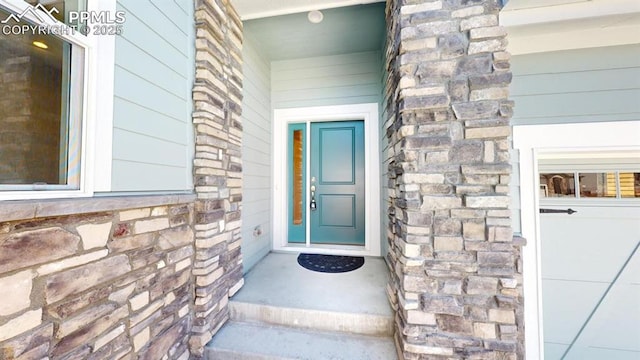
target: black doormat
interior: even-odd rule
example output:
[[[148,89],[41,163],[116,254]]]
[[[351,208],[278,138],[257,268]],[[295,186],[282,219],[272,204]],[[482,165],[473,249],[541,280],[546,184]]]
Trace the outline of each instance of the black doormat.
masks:
[[[309,270],[328,273],[337,273],[348,272],[360,268],[364,263],[364,257],[340,256],[313,254],[303,254],[298,255],[297,262],[303,267]]]

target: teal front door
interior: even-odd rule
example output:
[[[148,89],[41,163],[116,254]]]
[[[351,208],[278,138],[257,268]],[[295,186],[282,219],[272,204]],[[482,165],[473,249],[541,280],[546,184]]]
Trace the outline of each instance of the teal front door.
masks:
[[[363,121],[336,121],[332,122],[315,122],[307,124],[289,124],[288,178],[289,182],[289,224],[288,239],[290,243],[328,244],[339,245],[365,245],[365,177],[364,126]],[[311,129],[307,135],[307,127]]]

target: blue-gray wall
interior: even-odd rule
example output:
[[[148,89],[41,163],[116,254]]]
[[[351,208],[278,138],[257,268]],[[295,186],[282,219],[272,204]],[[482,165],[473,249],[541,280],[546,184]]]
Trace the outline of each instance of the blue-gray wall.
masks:
[[[116,38],[115,60],[112,187],[113,192],[138,191],[169,191],[192,190],[193,135],[192,116],[192,88],[194,73],[194,1],[161,1],[119,0],[117,4],[118,10],[127,12],[123,35]]]
[[[380,74],[382,66],[380,52],[374,51],[349,54],[277,61],[271,63],[272,104],[274,109],[316,106],[322,106],[367,103],[379,103],[381,91]]]
[[[640,45],[628,45],[530,54],[513,56],[511,64],[514,77],[510,89],[511,99],[515,101],[514,116],[511,123],[515,126],[524,125],[640,120]],[[514,232],[520,232],[519,166],[517,152],[512,154],[513,174],[511,191]]]
[[[253,265],[269,252],[272,239],[271,222],[271,89],[270,64],[259,52],[253,40],[247,35],[243,47],[243,71],[244,75],[242,108],[243,136],[242,152],[243,156],[243,186],[242,237],[242,248],[244,267],[245,272],[249,271]]]
[[[511,65],[514,77],[510,90],[511,97],[516,103],[512,124],[517,125],[636,120],[640,120],[640,45],[629,45],[553,52],[513,56]]]

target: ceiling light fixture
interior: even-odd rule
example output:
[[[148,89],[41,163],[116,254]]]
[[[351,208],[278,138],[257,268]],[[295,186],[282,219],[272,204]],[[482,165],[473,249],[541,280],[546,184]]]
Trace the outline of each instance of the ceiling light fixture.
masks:
[[[322,22],[324,17],[322,12],[317,10],[313,10],[308,13],[308,20],[312,23],[316,24]]]
[[[33,41],[32,44],[37,47],[43,49],[48,49],[48,45],[43,42],[39,41]]]

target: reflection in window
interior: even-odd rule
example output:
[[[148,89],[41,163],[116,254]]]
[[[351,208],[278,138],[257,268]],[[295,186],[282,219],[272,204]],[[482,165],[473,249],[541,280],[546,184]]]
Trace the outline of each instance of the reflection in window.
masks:
[[[303,130],[293,130],[293,170],[292,168],[293,175],[293,224],[298,225],[302,224],[303,210],[303,134]]]
[[[41,34],[32,34],[27,32],[23,34],[12,34],[0,37],[0,117],[0,185],[50,184],[59,185],[75,185],[79,180],[79,127],[70,121],[70,86],[72,49],[70,44],[54,36]],[[9,14],[0,9],[0,18],[7,18]]]
[[[621,197],[626,198],[636,198],[640,197],[640,173],[623,172],[619,173],[620,181],[620,187]]]
[[[539,178],[540,182],[540,198],[576,197],[574,187],[576,182],[575,176],[578,176],[577,182],[580,190],[579,195],[580,198],[640,198],[640,173],[636,172],[582,172],[578,173],[541,173]]]
[[[617,188],[616,173],[579,173],[580,193],[580,197],[604,197],[615,198],[617,193]]]
[[[573,173],[544,173],[540,175],[541,195],[545,197],[575,197],[575,178]]]

